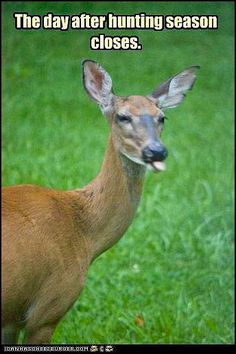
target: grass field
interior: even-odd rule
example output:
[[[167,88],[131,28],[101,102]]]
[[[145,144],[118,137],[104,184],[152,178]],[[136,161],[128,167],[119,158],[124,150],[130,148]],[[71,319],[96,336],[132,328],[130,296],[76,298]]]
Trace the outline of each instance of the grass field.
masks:
[[[169,151],[166,172],[156,175],[148,172],[142,200],[135,219],[125,236],[111,249],[98,258],[90,268],[85,287],[80,298],[58,326],[53,339],[54,343],[234,343],[233,292],[233,138],[234,134],[233,117],[233,2],[195,2],[99,2],[4,2],[2,11],[3,21],[3,162],[2,185],[29,183],[67,190],[83,186],[97,175],[102,161],[108,134],[108,127],[98,108],[89,100],[82,86],[81,73],[81,60],[87,58],[99,61],[112,76],[115,91],[118,95],[147,94],[159,83],[192,64],[201,65],[196,85],[181,106],[166,113],[168,118],[162,138]],[[13,12],[28,12],[32,14],[45,14],[50,11],[59,14],[76,14],[82,12],[101,14],[111,11],[120,14],[131,14],[143,12],[155,14],[215,14],[219,16],[219,29],[197,31],[102,31],[111,34],[138,34],[143,47],[143,51],[93,51],[89,49],[89,38],[100,31],[17,31],[14,27]]]

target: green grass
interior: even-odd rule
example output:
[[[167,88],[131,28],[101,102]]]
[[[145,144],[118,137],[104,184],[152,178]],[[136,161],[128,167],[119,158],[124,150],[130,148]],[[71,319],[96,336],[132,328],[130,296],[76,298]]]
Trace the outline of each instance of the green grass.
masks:
[[[233,2],[119,2],[115,3],[103,2],[4,2],[3,9],[3,165],[2,179],[3,185],[30,183],[61,189],[78,188],[89,182],[98,172],[103,158],[108,132],[108,126],[95,104],[91,102],[84,91],[81,81],[81,60],[87,57],[98,61],[110,72],[113,79],[115,92],[120,95],[149,93],[156,85],[191,64],[201,65],[196,86],[179,108],[167,112],[168,119],[163,136],[163,140],[169,151],[167,172],[156,175],[149,173],[146,178],[144,194],[135,219],[125,236],[111,249],[98,258],[90,267],[85,287],[80,298],[58,326],[53,339],[55,343],[234,343],[233,295],[233,73]],[[116,13],[130,14],[143,12],[157,14],[217,14],[219,18],[219,29],[214,31],[166,31],[162,32],[146,31],[120,31],[123,35],[132,33],[140,36],[144,51],[131,52],[93,51],[89,50],[89,37],[100,31],[18,31],[14,29],[13,12],[28,12],[34,14],[44,14],[51,11],[60,14],[73,14],[84,12],[102,14],[112,10]],[[144,326],[138,326],[134,320],[140,315],[144,321]]]

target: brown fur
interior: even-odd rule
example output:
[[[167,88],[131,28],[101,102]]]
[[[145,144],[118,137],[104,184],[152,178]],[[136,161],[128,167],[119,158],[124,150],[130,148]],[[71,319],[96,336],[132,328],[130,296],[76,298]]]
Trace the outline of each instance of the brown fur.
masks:
[[[157,115],[159,110],[155,104],[150,100],[147,98],[143,96],[133,95],[134,96],[130,96],[123,98],[117,98],[115,106],[115,109],[118,113],[120,109],[123,112],[129,112],[131,116],[136,117],[136,118],[143,114],[148,114],[153,117]]]
[[[83,189],[65,192],[28,185],[5,187],[2,192],[2,215],[3,219],[2,250],[3,292],[2,291],[3,326],[12,325],[15,331],[16,324],[26,328],[27,334],[26,343],[49,343],[53,330],[60,319],[73,304],[82,289],[87,270],[93,259],[116,242],[121,237],[132,221],[141,194],[144,174],[140,165],[137,174],[129,175],[128,171],[131,161],[122,162],[122,158],[115,152],[111,137],[102,168],[97,178]]]

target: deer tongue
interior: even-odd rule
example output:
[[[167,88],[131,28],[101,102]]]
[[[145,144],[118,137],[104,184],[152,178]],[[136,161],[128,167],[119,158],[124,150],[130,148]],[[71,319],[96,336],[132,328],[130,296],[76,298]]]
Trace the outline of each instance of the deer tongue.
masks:
[[[166,168],[166,166],[164,162],[162,161],[156,161],[152,162],[152,165],[155,170],[160,171],[164,171]]]

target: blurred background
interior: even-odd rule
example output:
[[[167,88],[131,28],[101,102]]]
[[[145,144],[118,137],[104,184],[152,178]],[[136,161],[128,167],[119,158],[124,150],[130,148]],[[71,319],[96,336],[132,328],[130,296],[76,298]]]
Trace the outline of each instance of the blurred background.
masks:
[[[30,183],[65,190],[82,187],[97,175],[103,160],[109,129],[97,106],[88,98],[82,84],[81,60],[88,58],[98,61],[112,75],[114,91],[117,95],[148,94],[160,83],[189,65],[196,64],[201,66],[195,86],[181,106],[166,112],[168,118],[162,138],[169,151],[166,172],[156,175],[148,172],[142,200],[135,219],[125,236],[111,249],[98,258],[91,266],[82,295],[57,328],[53,339],[54,343],[233,343],[233,164],[233,78],[234,2],[228,2],[71,2],[13,2],[3,2],[2,14],[3,24],[3,86],[2,155],[3,159],[2,180],[3,185]],[[141,13],[163,15],[182,14],[219,15],[219,30],[168,30],[160,32],[149,30],[124,31],[94,30],[70,30],[65,32],[44,30],[15,30],[13,12],[27,12],[33,15],[43,15],[50,11],[56,14],[78,14],[82,12],[93,14],[105,14],[110,11],[119,14],[134,14]],[[92,51],[89,47],[89,38],[100,33],[139,36],[143,51]]]

